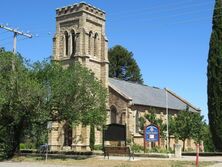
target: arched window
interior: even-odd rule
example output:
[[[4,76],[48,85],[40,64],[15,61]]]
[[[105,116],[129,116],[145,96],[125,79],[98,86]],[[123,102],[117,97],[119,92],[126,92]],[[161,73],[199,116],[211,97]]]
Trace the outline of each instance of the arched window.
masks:
[[[92,36],[92,31],[89,32],[88,45],[88,50],[89,56],[91,53],[91,44],[92,40],[91,42]]]
[[[111,107],[111,123],[117,123],[117,112],[116,107],[112,106]]]
[[[139,115],[139,113],[140,112],[136,111],[135,119],[135,123],[136,127],[135,126],[136,133],[138,133],[140,129]]]
[[[72,42],[72,55],[75,55],[76,51],[76,35],[73,29],[71,32],[71,34],[72,40],[71,38]]]
[[[72,144],[72,128],[70,124],[66,122],[64,126],[64,146],[71,146]]]
[[[126,119],[125,121],[126,115],[126,113],[124,111],[121,115],[121,122],[119,122],[123,125],[126,124]]]
[[[65,38],[65,47],[64,45],[65,52],[64,52],[66,57],[67,56],[68,56],[69,42],[69,36],[67,31],[66,30],[64,34]]]
[[[98,35],[99,34],[95,33],[94,40],[94,56],[97,56],[98,52],[97,54],[97,47]]]

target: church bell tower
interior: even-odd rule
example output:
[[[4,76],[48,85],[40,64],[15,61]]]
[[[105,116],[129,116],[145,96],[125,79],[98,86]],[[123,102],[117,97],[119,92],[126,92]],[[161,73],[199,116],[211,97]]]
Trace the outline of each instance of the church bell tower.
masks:
[[[77,4],[57,9],[56,12],[56,33],[53,39],[53,60],[62,62],[63,66],[67,66],[71,63],[78,61],[86,67],[90,69],[94,72],[96,77],[101,80],[105,87],[109,86],[108,85],[108,41],[105,34],[105,12],[95,7],[82,2]]]
[[[53,55],[52,60],[59,62],[65,67],[77,61],[92,71],[95,75],[101,82],[105,88],[108,88],[108,71],[109,66],[108,57],[108,41],[105,34],[105,12],[91,5],[82,2],[77,4],[56,9],[56,31],[55,35],[53,39]],[[64,123],[52,122],[52,129],[49,133],[49,137],[48,142],[49,142],[50,150],[64,150],[85,151],[89,151],[89,138],[90,126],[85,126],[79,125],[71,129],[65,126],[65,121]],[[96,132],[96,143],[101,143],[101,132]]]

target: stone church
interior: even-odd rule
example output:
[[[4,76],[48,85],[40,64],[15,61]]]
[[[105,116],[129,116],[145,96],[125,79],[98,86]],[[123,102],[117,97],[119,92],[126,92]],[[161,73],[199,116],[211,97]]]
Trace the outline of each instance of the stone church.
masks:
[[[188,107],[191,112],[200,112],[200,110],[168,89],[161,89],[135,83],[123,81],[118,79],[108,77],[109,72],[108,49],[108,40],[105,33],[105,12],[102,10],[91,5],[82,2],[77,4],[56,9],[56,33],[53,39],[53,60],[58,61],[65,67],[74,62],[79,61],[83,65],[93,71],[95,75],[109,91],[109,98],[107,106],[108,117],[107,120],[107,124],[111,123],[126,124],[127,128],[127,138],[129,138],[135,143],[143,145],[143,137],[139,132],[138,121],[139,117],[155,109],[156,116],[166,122],[166,108],[169,112],[169,114],[174,115]],[[52,122],[52,127],[49,132],[48,141],[51,150],[63,150],[86,151],[90,150],[89,145],[90,127],[81,125],[71,128],[66,127],[64,123]],[[102,131],[96,130],[95,144],[102,144]],[[192,148],[193,142],[188,140],[186,144],[186,148]],[[161,139],[161,146],[164,147],[166,143],[165,143],[164,139]],[[173,147],[174,142],[172,142],[171,147]]]

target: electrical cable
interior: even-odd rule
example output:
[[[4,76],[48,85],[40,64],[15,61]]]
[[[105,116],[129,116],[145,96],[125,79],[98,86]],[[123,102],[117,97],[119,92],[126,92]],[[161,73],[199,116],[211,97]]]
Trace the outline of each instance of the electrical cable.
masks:
[[[199,4],[201,3],[189,5],[190,4],[189,2],[188,6],[182,6],[181,8],[181,5],[185,3],[184,2],[184,1],[182,1],[184,3],[177,3],[176,2],[176,6],[173,7],[177,7],[177,6],[180,8],[168,8],[173,6],[169,5],[163,5],[163,7],[167,7],[166,10],[162,10],[164,11],[171,11],[175,10],[184,9],[184,7],[190,7],[199,6],[207,4],[209,4],[209,2],[205,3],[206,2]],[[162,11],[159,9],[163,9],[159,7],[161,6],[159,6],[157,7],[148,8],[144,9],[132,10],[129,12],[133,14],[135,13],[137,14],[143,11],[148,10],[150,10],[147,12],[157,12]],[[117,13],[119,12],[112,13],[114,14],[110,14],[107,16],[118,15],[118,19],[119,17],[119,13],[123,13],[127,14],[127,12],[121,11],[122,12]],[[152,11],[152,10],[149,9],[156,9]]]

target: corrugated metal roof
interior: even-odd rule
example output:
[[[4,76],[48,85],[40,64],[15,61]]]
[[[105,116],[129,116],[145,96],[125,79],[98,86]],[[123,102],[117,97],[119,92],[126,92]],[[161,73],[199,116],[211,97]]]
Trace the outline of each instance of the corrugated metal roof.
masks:
[[[165,89],[161,89],[144,85],[139,84],[121,80],[112,78],[109,78],[109,85],[115,90],[132,100],[133,104],[143,105],[157,107],[166,108],[166,105],[168,105],[168,108],[178,110],[185,110],[188,106],[190,111],[195,112],[199,112],[200,110],[193,106],[189,103],[183,99],[176,95],[170,91]],[[166,92],[167,94],[167,98],[168,100],[166,102]]]

